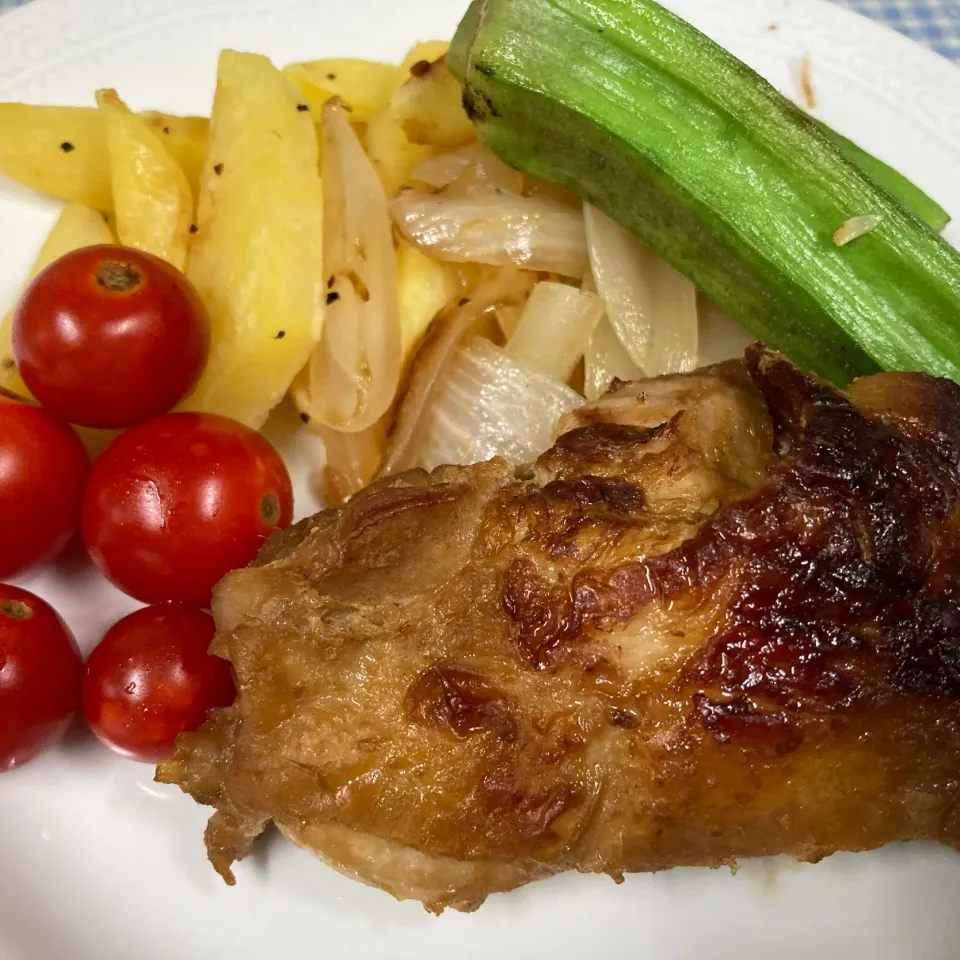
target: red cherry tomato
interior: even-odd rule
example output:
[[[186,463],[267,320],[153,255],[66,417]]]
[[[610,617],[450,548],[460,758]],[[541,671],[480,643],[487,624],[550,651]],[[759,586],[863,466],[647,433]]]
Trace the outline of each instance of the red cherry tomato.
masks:
[[[8,577],[27,567],[50,559],[64,547],[79,524],[83,487],[89,468],[89,460],[80,440],[74,431],[39,408],[0,397],[0,578]]]
[[[121,428],[167,412],[194,386],[205,365],[209,349],[209,323],[199,296],[184,275],[160,258],[132,249],[107,244],[75,250],[56,260],[33,280],[16,309],[12,331],[14,356],[22,378],[41,404],[62,419],[89,427]]]
[[[261,435],[240,423],[214,415],[177,413],[136,426],[116,439],[94,466],[86,490],[82,513],[82,531],[89,553],[102,572],[119,588],[141,600],[152,603],[172,601],[207,605],[213,586],[229,571],[250,563],[269,534],[290,524],[294,502],[290,478],[279,455]]]
[[[216,629],[211,616],[194,608],[174,604],[143,608],[112,626],[88,658],[82,682],[82,704],[85,717],[97,737],[115,750],[140,761],[155,762],[171,755],[174,741],[179,732],[196,730],[204,720],[208,709],[233,703],[235,692],[229,661],[207,654]]]
[[[62,737],[78,707],[83,666],[79,651],[72,635],[54,610],[40,598],[25,590],[0,583],[0,774],[26,763]]]

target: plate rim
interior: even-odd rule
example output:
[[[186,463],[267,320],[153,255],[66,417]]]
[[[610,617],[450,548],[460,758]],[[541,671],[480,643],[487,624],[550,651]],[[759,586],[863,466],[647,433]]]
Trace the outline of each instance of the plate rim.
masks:
[[[885,52],[884,57],[898,57],[897,71],[921,70],[932,86],[948,81],[960,89],[960,75],[956,74],[957,65],[884,25],[824,0],[728,0],[729,7],[749,9],[776,8],[770,19],[776,19],[781,9],[790,9],[792,17],[802,8],[804,17],[824,20],[823,29],[841,31],[845,28],[858,34],[854,45],[866,51],[876,47]],[[92,29],[102,25],[102,18],[108,10],[113,15],[117,13],[116,0],[32,0],[28,5],[0,14],[0,50],[14,49],[10,61],[22,58],[31,71],[5,72],[7,66],[0,62],[0,99],[11,87],[27,86],[31,77],[48,68],[47,62],[28,64],[32,54],[16,46],[30,36],[40,36],[42,43],[55,44],[50,36],[57,33],[55,26],[79,13]],[[124,19],[140,19],[130,30],[140,35],[158,24],[182,18],[213,16],[223,12],[231,15],[246,16],[262,11],[275,12],[315,7],[330,0],[236,0],[232,3],[226,0],[124,0]],[[13,956],[20,957],[20,951],[32,949],[14,934],[7,941],[7,931],[0,929],[0,957],[6,957],[8,948]],[[960,161],[960,122],[958,122],[957,139],[941,137],[931,126],[928,130]],[[458,916],[444,920],[446,934],[451,940],[468,929]],[[71,50],[70,57],[59,57],[60,70],[75,59],[90,56],[90,48]],[[372,956],[366,936],[357,937],[356,957]],[[70,37],[58,36],[55,45],[61,51],[70,42],[80,45],[84,41],[71,31]],[[316,916],[322,920],[325,908],[334,911],[338,905],[332,900],[326,904],[317,904]],[[671,0],[671,4],[690,7],[705,0]],[[109,47],[120,40],[114,33],[98,48]],[[530,912],[526,928],[533,930],[538,915]],[[270,913],[271,899],[266,896],[263,901],[266,912]],[[574,890],[580,890],[571,882],[566,896],[575,896]],[[320,36],[317,43],[319,55],[323,50],[324,38]],[[35,908],[39,917],[45,905],[39,902]],[[200,844],[199,837],[190,836],[188,842]],[[452,4],[462,5],[461,0],[443,0]],[[418,934],[412,933],[411,942],[419,942]],[[84,88],[81,93],[89,98],[92,93]],[[497,925],[496,917],[490,919],[491,928]],[[95,921],[99,925],[108,922],[101,917]],[[558,901],[552,900],[550,909],[555,909]],[[516,955],[511,948],[504,955]],[[0,213],[5,201],[0,197]],[[67,763],[57,756],[56,763]],[[188,886],[188,880],[182,879],[183,886]],[[314,869],[325,870],[318,863]],[[191,803],[187,798],[182,798],[183,803]],[[110,761],[104,757],[105,768]],[[30,775],[29,768],[21,772]],[[954,211],[960,217],[960,208]],[[15,829],[12,823],[6,829]],[[931,949],[931,940],[925,943]]]

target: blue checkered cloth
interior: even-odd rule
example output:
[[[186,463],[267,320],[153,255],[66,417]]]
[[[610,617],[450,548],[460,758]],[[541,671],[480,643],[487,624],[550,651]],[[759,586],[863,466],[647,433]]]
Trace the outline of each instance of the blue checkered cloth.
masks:
[[[840,5],[845,6],[873,19],[886,23],[909,37],[930,47],[946,57],[960,61],[960,0],[930,0],[920,3],[909,0],[833,0]],[[23,5],[30,0],[0,0],[0,11]]]
[[[905,0],[833,0],[839,4],[852,9],[864,15],[885,23],[911,38],[931,47],[943,56],[960,61],[960,0],[929,0],[925,3],[909,2]]]

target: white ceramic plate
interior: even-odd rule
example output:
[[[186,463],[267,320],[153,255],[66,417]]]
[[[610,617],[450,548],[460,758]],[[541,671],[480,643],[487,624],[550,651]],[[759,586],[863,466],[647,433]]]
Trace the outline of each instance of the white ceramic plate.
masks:
[[[11,960],[306,960],[310,958],[548,957],[753,958],[850,958],[946,960],[960,956],[960,856],[926,844],[902,845],[867,855],[838,855],[815,867],[774,860],[752,862],[738,872],[685,869],[658,876],[632,876],[620,887],[603,877],[565,876],[492,899],[475,915],[428,916],[417,903],[401,903],[341,876],[272,836],[237,869],[238,885],[229,890],[206,863],[201,837],[207,812],[176,790],[152,784],[152,768],[118,758],[93,742],[78,728],[67,742],[24,769],[0,778],[0,959]],[[466,1],[461,0],[39,0],[0,19],[0,100],[90,104],[95,88],[115,85],[134,106],[189,112],[209,110],[219,48],[230,46],[266,53],[280,63],[319,56],[348,55],[397,60],[414,40],[450,36]],[[758,69],[789,96],[797,97],[800,59],[809,54],[820,116],[906,172],[960,218],[960,76],[955,67],[882,28],[818,0],[672,0],[670,4]],[[107,626],[136,605],[102,582],[78,555],[27,584],[59,607],[88,651]],[[0,302],[11,300],[56,212],[56,205],[0,182]],[[302,435],[282,445],[298,477],[299,513],[316,509],[305,482],[306,463],[318,453]]]

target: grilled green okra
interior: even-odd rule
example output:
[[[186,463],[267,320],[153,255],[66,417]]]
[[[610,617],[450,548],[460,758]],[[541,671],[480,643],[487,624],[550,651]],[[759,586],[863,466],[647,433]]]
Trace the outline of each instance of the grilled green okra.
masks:
[[[457,31],[447,62],[463,84],[464,100],[482,139],[509,164],[564,186],[606,212],[653,247],[747,329],[793,359],[840,384],[881,369],[921,370],[960,380],[960,255],[857,165],[809,117],[739,60],[653,0],[475,0]],[[832,236],[846,221],[863,214],[879,217],[877,229],[840,248]]]

